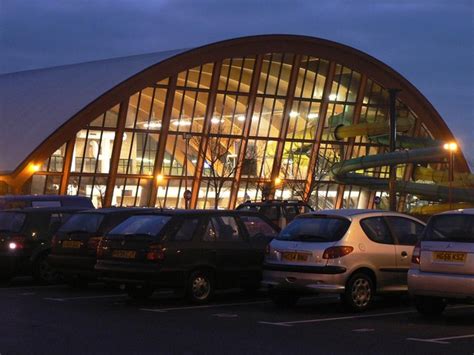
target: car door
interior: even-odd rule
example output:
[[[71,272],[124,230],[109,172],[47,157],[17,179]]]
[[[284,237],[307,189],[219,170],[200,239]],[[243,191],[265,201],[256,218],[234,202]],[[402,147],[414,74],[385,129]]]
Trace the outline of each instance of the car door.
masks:
[[[245,241],[246,249],[244,259],[248,274],[248,278],[255,280],[256,277],[260,279],[261,275],[260,275],[264,258],[265,249],[272,239],[278,235],[278,231],[275,227],[258,215],[240,215],[239,218],[242,228],[245,232],[246,241]]]
[[[410,265],[414,247],[420,238],[424,229],[424,225],[412,219],[399,216],[386,216],[385,218],[394,238],[395,244],[395,249],[398,273],[398,281],[402,287],[407,287],[407,275]]]
[[[189,272],[197,265],[202,265],[202,250],[200,247],[202,243],[197,237],[201,232],[203,227],[200,216],[179,216],[174,219],[171,227],[166,232],[164,238],[166,245],[166,257],[162,265],[169,271],[166,274],[169,279],[167,281],[168,284],[178,286],[183,285]]]
[[[377,288],[379,289],[387,290],[399,288],[399,277],[396,259],[396,253],[395,242],[385,219],[381,216],[375,216],[362,219],[360,223],[363,230],[371,242],[364,245],[367,262],[375,267],[377,274]]]
[[[202,238],[203,242],[210,243],[205,248],[205,253],[212,259],[216,269],[216,276],[218,287],[224,288],[236,286],[240,284],[241,275],[242,271],[249,267],[245,263],[245,247],[244,238],[235,217],[231,215],[215,215],[209,218],[207,226]]]

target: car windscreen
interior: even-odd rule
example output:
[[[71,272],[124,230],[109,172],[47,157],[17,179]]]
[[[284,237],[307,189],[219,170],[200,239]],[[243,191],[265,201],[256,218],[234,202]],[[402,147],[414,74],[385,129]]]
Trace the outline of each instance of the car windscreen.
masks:
[[[80,214],[75,214],[69,218],[65,224],[61,226],[58,232],[67,233],[78,232],[93,233],[97,233],[104,218],[104,214],[98,213],[78,213]]]
[[[110,236],[121,235],[119,236],[128,235],[144,235],[152,237],[156,237],[171,218],[171,216],[159,215],[137,215],[129,218],[111,230],[109,233]]]
[[[19,232],[20,232],[24,224],[26,219],[26,215],[25,213],[13,212],[0,212],[0,231]]]
[[[276,239],[281,240],[301,241],[308,242],[333,242],[341,239],[346,232],[350,224],[349,220],[342,218],[319,216],[312,216],[310,217],[297,218],[284,229],[280,233]]]
[[[449,214],[432,217],[426,228],[423,236],[423,240],[428,241],[444,241],[461,242],[474,243],[474,215],[454,214]]]

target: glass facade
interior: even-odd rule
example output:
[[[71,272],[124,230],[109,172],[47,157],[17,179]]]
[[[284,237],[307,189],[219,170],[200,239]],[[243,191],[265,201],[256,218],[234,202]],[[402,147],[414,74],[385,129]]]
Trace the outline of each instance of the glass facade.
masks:
[[[284,199],[304,199],[316,208],[372,208],[375,196],[386,196],[362,187],[341,185],[330,174],[331,165],[344,160],[387,151],[387,131],[379,128],[388,121],[388,91],[365,75],[343,65],[320,58],[291,53],[269,53],[262,55],[224,59],[185,70],[142,89],[97,117],[91,117],[90,123],[77,132],[75,138],[59,147],[32,177],[29,187],[32,193],[82,195],[91,197],[96,206],[160,206],[174,208],[185,208],[184,194],[187,189],[191,192],[191,208],[231,208],[246,200],[258,200],[265,196]],[[400,135],[432,137],[425,125],[417,124],[418,118],[400,99],[397,103],[398,115],[401,120]],[[387,178],[389,169],[382,167],[357,172],[370,177]],[[400,165],[397,172],[399,179],[407,179],[409,167]],[[342,136],[338,135],[340,127],[347,128]]]

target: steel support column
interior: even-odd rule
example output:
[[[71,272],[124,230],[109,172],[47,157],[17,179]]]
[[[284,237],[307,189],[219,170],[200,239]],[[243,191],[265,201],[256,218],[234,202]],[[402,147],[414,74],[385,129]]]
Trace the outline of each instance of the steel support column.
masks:
[[[322,101],[320,107],[319,116],[318,114],[319,119],[315,136],[315,141],[312,148],[310,159],[308,167],[308,171],[307,182],[305,188],[305,201],[309,201],[312,191],[312,186],[314,186],[314,180],[315,178],[314,173],[316,166],[318,162],[318,158],[323,132],[325,122],[326,118],[329,100],[328,98],[331,90],[333,79],[335,74],[336,64],[335,62],[330,62],[322,95]]]
[[[121,102],[120,105],[118,116],[117,130],[115,135],[114,144],[111,156],[109,172],[104,200],[104,207],[111,205],[117,174],[118,166],[122,144],[124,131],[125,127],[127,114],[128,110],[129,98],[127,98]]]
[[[203,135],[200,143],[199,150],[200,154],[198,154],[193,183],[191,192],[192,192],[190,204],[190,208],[196,208],[198,199],[203,170],[205,154],[206,154],[210,128],[210,122],[213,113],[216,97],[220,74],[222,64],[222,60],[214,63],[210,89],[203,125]]]
[[[236,205],[241,178],[242,167],[245,157],[252,120],[253,113],[255,105],[258,87],[263,60],[263,55],[257,55],[250,87],[248,105],[246,113],[246,119],[243,127],[241,144],[239,148],[238,161],[233,184],[232,186],[229,204],[229,208],[233,209]]]

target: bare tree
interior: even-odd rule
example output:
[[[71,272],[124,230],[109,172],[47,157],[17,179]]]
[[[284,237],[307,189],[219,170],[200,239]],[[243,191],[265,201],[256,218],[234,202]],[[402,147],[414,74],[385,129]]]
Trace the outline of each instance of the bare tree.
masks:
[[[330,156],[320,152],[316,163],[312,168],[312,178],[309,182],[306,177],[309,172],[302,173],[301,164],[305,159],[309,163],[311,151],[311,145],[305,146],[304,145],[299,148],[294,150],[285,152],[284,159],[282,162],[281,171],[281,175],[285,177],[284,183],[290,190],[292,195],[309,204],[313,192],[317,190],[325,178],[329,176],[331,168],[336,161],[337,160],[335,155]],[[316,205],[318,204],[316,199]]]
[[[207,141],[207,146],[198,153],[204,161],[203,177],[207,177],[208,187],[214,191],[214,208],[217,209],[219,204],[221,194],[227,189],[226,182],[233,178],[241,163],[238,158],[238,151],[239,153],[241,143],[239,139],[223,137],[221,136],[210,136]]]

